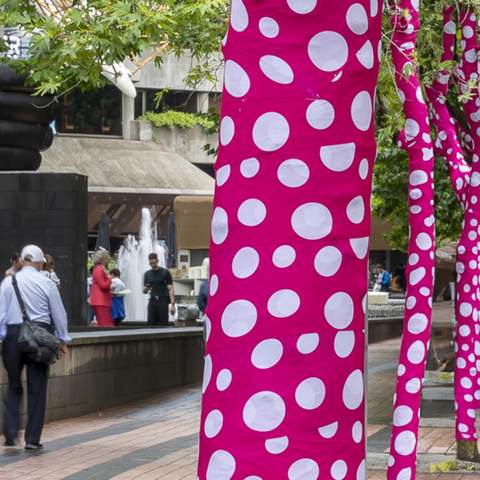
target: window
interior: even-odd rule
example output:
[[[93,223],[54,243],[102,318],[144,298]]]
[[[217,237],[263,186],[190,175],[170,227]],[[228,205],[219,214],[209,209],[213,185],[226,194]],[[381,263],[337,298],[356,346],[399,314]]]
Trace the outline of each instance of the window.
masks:
[[[169,110],[174,110],[189,113],[198,113],[197,98],[197,93],[192,91],[171,90],[164,93],[158,107],[156,105],[155,97],[158,91],[156,90],[141,90],[137,92],[137,96],[135,100],[135,118],[137,118],[146,112],[163,112]]]
[[[112,86],[108,86],[104,88],[90,92],[83,92],[76,90],[66,94],[61,105],[59,114],[57,117],[57,130],[62,133],[101,135],[111,135],[122,136],[122,96],[119,90]]]

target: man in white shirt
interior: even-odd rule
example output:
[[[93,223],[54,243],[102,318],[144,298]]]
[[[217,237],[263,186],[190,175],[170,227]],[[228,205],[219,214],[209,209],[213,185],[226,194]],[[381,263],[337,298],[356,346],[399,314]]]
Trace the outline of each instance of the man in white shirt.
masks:
[[[27,370],[28,410],[28,421],[25,433],[26,450],[38,450],[42,448],[40,441],[45,415],[48,374],[48,364],[32,361],[25,353],[21,352],[18,342],[22,321],[22,312],[12,284],[12,277],[6,277],[0,287],[0,340],[2,340],[2,359],[8,375],[9,384],[6,392],[4,428],[5,446],[14,447],[20,421],[20,405],[22,394],[21,374],[25,365]],[[70,341],[66,313],[58,289],[54,282],[40,273],[45,260],[42,250],[34,245],[27,245],[22,251],[21,256],[23,267],[15,276],[29,317],[32,321],[55,334],[62,342],[61,353],[65,354],[67,350],[66,343]]]

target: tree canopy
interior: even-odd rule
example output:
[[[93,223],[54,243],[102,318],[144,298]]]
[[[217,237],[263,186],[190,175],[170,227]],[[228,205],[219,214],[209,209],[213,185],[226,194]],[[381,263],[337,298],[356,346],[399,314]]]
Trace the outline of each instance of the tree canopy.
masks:
[[[143,53],[152,51],[151,59],[160,65],[166,53],[180,54],[186,51],[191,53],[193,62],[188,81],[194,82],[199,79],[212,76],[212,54],[219,51],[221,40],[226,29],[228,15],[227,0],[49,0],[0,0],[0,25],[18,28],[29,40],[28,59],[8,60],[17,70],[27,75],[28,82],[36,88],[39,94],[51,93],[60,94],[73,88],[92,89],[105,85],[106,81],[102,74],[102,66],[123,62],[127,57],[136,63]],[[6,52],[7,46],[3,40],[0,50]]]

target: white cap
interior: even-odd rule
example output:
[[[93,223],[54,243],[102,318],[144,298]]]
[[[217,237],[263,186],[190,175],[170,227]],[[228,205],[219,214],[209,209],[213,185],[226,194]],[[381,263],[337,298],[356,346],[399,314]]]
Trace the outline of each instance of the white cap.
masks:
[[[34,245],[27,245],[22,249],[21,256],[22,260],[26,260],[27,258],[25,257],[30,257],[27,259],[33,262],[39,262],[46,263],[46,260],[44,256],[43,252],[38,246]]]

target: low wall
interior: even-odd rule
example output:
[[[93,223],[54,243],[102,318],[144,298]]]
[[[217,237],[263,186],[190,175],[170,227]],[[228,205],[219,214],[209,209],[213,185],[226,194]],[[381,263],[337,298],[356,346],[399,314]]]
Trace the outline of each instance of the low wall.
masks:
[[[166,388],[192,384],[200,382],[203,374],[203,329],[196,327],[189,328],[137,329],[130,331],[101,331],[76,333],[67,356],[52,367],[48,389],[47,420],[56,420],[85,414],[132,401],[139,400]],[[6,374],[3,367],[0,372],[0,386],[3,392],[7,383]],[[3,402],[0,403],[0,412],[3,408]]]

